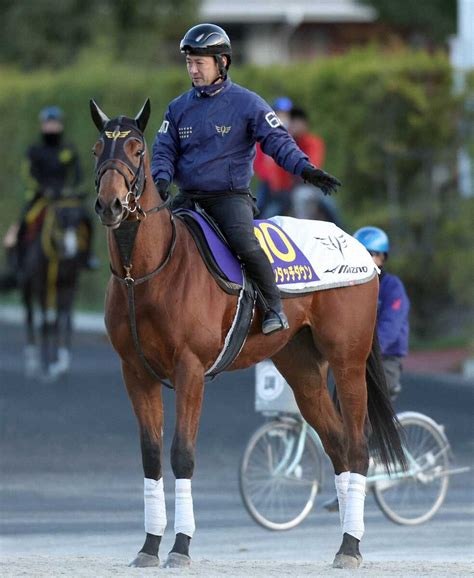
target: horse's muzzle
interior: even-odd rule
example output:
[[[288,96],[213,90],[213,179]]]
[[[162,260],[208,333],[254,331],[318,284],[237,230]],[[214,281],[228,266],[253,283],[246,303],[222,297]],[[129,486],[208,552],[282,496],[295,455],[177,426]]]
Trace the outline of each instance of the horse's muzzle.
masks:
[[[113,202],[107,203],[99,196],[96,201],[95,206],[95,211],[99,217],[103,225],[114,228],[118,227],[121,221],[123,216],[124,208],[120,200],[116,197]]]

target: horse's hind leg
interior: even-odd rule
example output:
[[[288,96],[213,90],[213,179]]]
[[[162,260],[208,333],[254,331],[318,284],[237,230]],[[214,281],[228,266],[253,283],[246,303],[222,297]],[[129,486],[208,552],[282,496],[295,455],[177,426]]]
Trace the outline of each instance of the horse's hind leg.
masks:
[[[364,512],[366,481],[369,459],[368,442],[366,433],[367,415],[367,398],[366,365],[368,356],[371,349],[375,323],[378,286],[378,282],[375,278],[371,283],[333,291],[322,292],[317,303],[319,311],[331,311],[331,316],[316,315],[313,331],[314,342],[324,353],[329,362],[335,377],[337,393],[340,405],[347,445],[347,471],[336,477],[336,489],[338,494],[342,524],[343,540],[333,565],[338,568],[355,568],[360,565],[362,558],[359,551],[359,543],[364,533]]]
[[[333,367],[336,383],[337,392],[343,418],[347,442],[348,470],[335,477],[335,483],[339,504],[343,537],[342,543],[333,564],[334,568],[357,568],[363,560],[359,548],[359,543],[364,533],[364,512],[366,485],[366,477],[369,463],[368,444],[365,428],[367,416],[367,389],[365,377],[365,365],[354,364],[353,362],[339,363],[334,362]]]
[[[162,442],[163,414],[161,384],[155,381],[148,375],[138,375],[128,364],[122,363],[122,370],[125,383],[139,424],[142,459],[144,474],[144,510],[146,538],[142,548],[130,565],[134,567],[142,567],[159,566],[160,561],[158,555],[160,543],[167,523],[162,472]]]
[[[341,473],[347,470],[346,446],[342,419],[335,409],[327,387],[327,373],[328,365],[315,346],[309,329],[304,329],[282,350],[271,359],[293,389],[297,404],[304,418],[317,432],[337,474]]]
[[[359,534],[361,520],[363,520],[363,505],[360,513],[359,488],[357,483],[364,481],[364,487],[362,491],[365,497],[365,475],[351,474],[352,468],[357,472],[365,471],[368,464],[364,466],[366,439],[362,439],[366,412],[366,399],[365,376],[363,376],[364,391],[359,403],[348,394],[341,402],[341,406],[345,406],[346,410],[342,417],[337,413],[328,391],[326,382],[327,365],[309,332],[302,331],[287,347],[276,355],[273,359],[277,367],[293,389],[298,406],[304,418],[318,433],[325,449],[333,464],[335,472],[335,483],[339,501],[340,519],[343,532],[343,543],[336,557],[336,561],[347,567],[357,567],[362,559],[359,550],[359,539],[346,530]],[[351,367],[333,369],[335,374],[338,393],[342,385],[354,382],[354,393],[361,388],[360,379]],[[350,516],[346,516],[346,505],[352,497],[356,498],[355,520],[352,514],[354,507],[350,504]],[[346,414],[354,403],[354,419]]]

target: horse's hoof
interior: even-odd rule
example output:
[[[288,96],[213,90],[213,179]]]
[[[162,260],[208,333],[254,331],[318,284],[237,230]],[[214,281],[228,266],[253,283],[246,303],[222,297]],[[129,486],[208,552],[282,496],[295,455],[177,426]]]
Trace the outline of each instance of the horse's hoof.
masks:
[[[166,561],[163,568],[180,568],[189,567],[191,564],[191,559],[189,556],[175,552],[170,552]]]
[[[336,554],[333,564],[333,568],[342,569],[356,569],[360,567],[362,563],[362,556],[358,555],[357,557],[344,554]]]
[[[160,565],[160,561],[158,556],[150,555],[143,552],[139,552],[137,556],[129,565],[129,567],[156,567]]]

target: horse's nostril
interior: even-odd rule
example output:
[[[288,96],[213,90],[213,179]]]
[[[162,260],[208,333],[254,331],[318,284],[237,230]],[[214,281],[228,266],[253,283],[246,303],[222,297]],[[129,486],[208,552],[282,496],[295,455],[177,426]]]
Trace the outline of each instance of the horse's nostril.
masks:
[[[95,212],[98,214],[100,214],[101,213],[103,209],[100,198],[99,196],[96,200],[94,207]]]
[[[98,196],[95,203],[95,212],[98,214],[102,221],[107,220],[105,221],[115,220],[120,217],[123,211],[123,207],[121,202],[119,198],[115,197],[113,201],[104,201],[104,198],[102,196]]]

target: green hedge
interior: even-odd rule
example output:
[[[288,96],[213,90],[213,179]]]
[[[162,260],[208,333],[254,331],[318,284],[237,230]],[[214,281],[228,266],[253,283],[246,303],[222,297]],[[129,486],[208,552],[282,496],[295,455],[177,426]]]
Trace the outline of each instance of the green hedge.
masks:
[[[404,50],[385,54],[372,49],[353,51],[341,57],[268,68],[250,66],[232,69],[233,80],[254,90],[270,101],[283,93],[308,110],[313,129],[325,138],[327,146],[326,169],[338,176],[344,184],[337,198],[348,231],[368,223],[387,227],[394,245],[392,268],[406,279],[414,306],[414,326],[419,330],[430,325],[432,304],[448,303],[450,307],[468,302],[467,286],[469,273],[450,257],[451,248],[465,247],[473,238],[466,215],[472,210],[472,199],[460,201],[455,182],[455,155],[459,142],[459,122],[464,109],[465,95],[455,96],[452,91],[452,72],[446,55]],[[0,102],[3,148],[0,176],[3,188],[1,235],[15,217],[23,200],[23,186],[19,177],[20,162],[25,150],[37,132],[37,115],[41,107],[53,103],[60,105],[67,114],[67,131],[79,148],[86,174],[85,187],[93,200],[93,163],[89,152],[96,137],[96,130],[89,118],[88,101],[93,96],[108,115],[136,113],[147,96],[152,99],[152,115],[147,134],[150,145],[168,102],[189,86],[185,68],[144,70],[90,57],[71,68],[58,72],[39,72],[25,76],[12,69],[1,69]],[[98,226],[96,246],[105,264],[100,274],[85,276],[81,291],[81,304],[100,308],[107,275],[106,253],[102,230]],[[437,178],[440,167],[448,177],[440,186]]]

